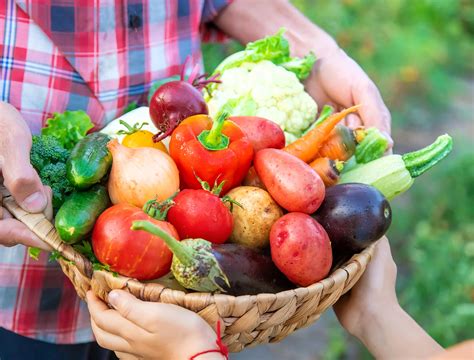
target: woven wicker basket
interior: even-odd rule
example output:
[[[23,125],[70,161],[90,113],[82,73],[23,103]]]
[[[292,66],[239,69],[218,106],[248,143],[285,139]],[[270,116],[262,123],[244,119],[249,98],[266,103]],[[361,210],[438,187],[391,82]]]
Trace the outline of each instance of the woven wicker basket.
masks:
[[[108,292],[114,289],[125,289],[142,300],[175,304],[196,312],[213,327],[220,321],[223,340],[231,352],[238,352],[246,347],[269,342],[278,342],[296,330],[309,325],[316,321],[324,311],[330,307],[345,293],[350,290],[364,272],[373,254],[373,245],[355,256],[343,266],[331,273],[329,277],[308,287],[303,287],[274,294],[264,294],[236,297],[222,294],[190,293],[170,289],[155,283],[142,283],[134,279],[115,275],[105,271],[94,271],[89,260],[69,246],[61,241],[52,223],[42,214],[30,214],[20,208],[4,187],[0,187],[0,192],[3,198],[3,206],[11,212],[13,216],[25,224],[37,235],[53,248],[63,255],[65,259],[58,259],[63,271],[71,281],[80,297],[84,299],[87,291],[92,289],[97,296],[106,301]]]

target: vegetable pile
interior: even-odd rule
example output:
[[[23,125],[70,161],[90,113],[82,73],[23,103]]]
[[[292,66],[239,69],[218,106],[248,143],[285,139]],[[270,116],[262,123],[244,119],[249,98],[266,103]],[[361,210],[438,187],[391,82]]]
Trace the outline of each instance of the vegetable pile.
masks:
[[[275,35],[255,42],[223,61],[209,79],[193,68],[188,78],[183,74],[163,81],[151,93],[149,109],[139,107],[114,121],[101,131],[88,133],[94,126],[85,113],[68,111],[49,120],[41,135],[33,138],[31,161],[45,183],[53,188],[56,227],[61,239],[89,257],[96,269],[105,270],[141,280],[154,280],[171,275],[177,283],[189,291],[220,292],[235,295],[273,293],[301,286],[308,286],[327,277],[329,273],[384,235],[391,224],[392,213],[389,201],[406,191],[416,178],[447,156],[452,148],[452,138],[444,134],[426,148],[406,154],[383,156],[389,143],[376,128],[351,129],[341,123],[346,116],[357,111],[362,104],[334,113],[332,108],[323,106],[317,119],[317,105],[305,91],[301,81],[307,77],[315,61],[312,53],[303,58],[290,58],[288,42],[281,31]]]

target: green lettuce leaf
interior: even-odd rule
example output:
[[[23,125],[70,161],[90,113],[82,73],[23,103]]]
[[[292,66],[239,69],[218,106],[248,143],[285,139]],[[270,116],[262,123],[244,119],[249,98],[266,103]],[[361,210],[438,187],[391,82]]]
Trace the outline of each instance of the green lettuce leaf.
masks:
[[[296,57],[290,58],[290,60],[280,64],[282,66],[289,71],[294,72],[298,79],[303,80],[307,78],[310,74],[314,64],[316,61],[316,56],[311,52],[303,58],[298,58]]]
[[[28,247],[28,254],[32,259],[37,260],[38,260],[41,253],[41,249],[34,247]]]
[[[42,135],[49,135],[58,139],[64,148],[68,149],[72,149],[78,141],[85,137],[88,131],[92,129],[94,126],[89,116],[82,110],[76,111],[66,111],[63,113],[54,113],[52,118],[46,120],[47,127],[43,128],[41,132]]]
[[[276,65],[287,61],[290,59],[289,52],[289,44],[285,37],[283,36],[285,29],[280,29],[277,34],[260,39],[254,42],[248,43],[245,49],[242,51],[237,52],[231,55],[222,61],[215,70],[214,74],[220,73],[221,74],[226,70],[237,67],[246,62],[253,62],[255,63],[264,60],[273,61]]]

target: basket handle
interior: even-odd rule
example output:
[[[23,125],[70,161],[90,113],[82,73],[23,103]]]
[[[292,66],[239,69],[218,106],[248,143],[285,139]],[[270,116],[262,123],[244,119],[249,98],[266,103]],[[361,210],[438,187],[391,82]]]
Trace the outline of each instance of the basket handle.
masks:
[[[42,240],[58,252],[69,261],[73,262],[74,264],[82,274],[90,278],[92,277],[92,264],[87,258],[73,249],[73,247],[63,242],[60,238],[54,226],[46,217],[43,213],[32,214],[27,212],[20,207],[4,185],[0,185],[0,205],[7,209],[15,218],[24,224]]]

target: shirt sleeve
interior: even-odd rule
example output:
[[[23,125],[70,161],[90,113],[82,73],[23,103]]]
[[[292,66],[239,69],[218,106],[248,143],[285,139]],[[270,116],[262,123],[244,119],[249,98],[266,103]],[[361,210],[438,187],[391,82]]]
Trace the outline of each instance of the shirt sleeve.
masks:
[[[204,0],[203,10],[202,14],[201,23],[201,35],[202,41],[207,42],[225,42],[228,38],[225,34],[217,28],[213,22],[215,18],[226,6],[230,4],[233,0]]]

